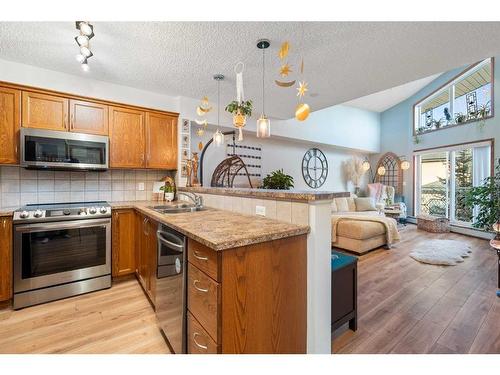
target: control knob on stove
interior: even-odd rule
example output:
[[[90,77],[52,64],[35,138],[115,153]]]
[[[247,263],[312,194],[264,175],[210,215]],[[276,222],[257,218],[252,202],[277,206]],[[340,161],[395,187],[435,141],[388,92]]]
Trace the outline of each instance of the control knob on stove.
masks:
[[[34,215],[35,218],[40,218],[43,214],[44,213],[40,210],[36,210],[33,215]]]
[[[21,219],[28,218],[29,216],[29,212],[27,211],[22,211],[19,215]]]
[[[97,213],[97,208],[95,207],[90,207],[88,210],[89,213],[92,214],[92,215]]]
[[[100,207],[100,210],[99,210],[101,214],[106,214],[107,212],[107,208],[104,206]]]

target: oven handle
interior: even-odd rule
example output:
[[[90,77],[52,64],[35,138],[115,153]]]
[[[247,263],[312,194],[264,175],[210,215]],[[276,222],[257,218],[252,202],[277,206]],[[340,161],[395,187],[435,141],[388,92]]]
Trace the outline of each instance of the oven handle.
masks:
[[[104,226],[112,223],[110,218],[105,219],[100,219],[80,220],[63,222],[59,222],[41,223],[21,225],[15,226],[15,232],[37,232],[47,230],[71,229],[86,228],[91,227]]]

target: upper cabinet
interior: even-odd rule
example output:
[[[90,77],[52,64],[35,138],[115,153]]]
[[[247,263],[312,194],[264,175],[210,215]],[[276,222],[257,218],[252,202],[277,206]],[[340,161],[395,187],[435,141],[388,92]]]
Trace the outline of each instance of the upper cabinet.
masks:
[[[74,132],[98,135],[108,135],[108,106],[101,104],[92,102],[77,100],[70,100],[69,104],[70,106],[70,131]]]
[[[15,164],[19,162],[18,148],[19,142],[20,114],[20,110],[21,90],[0,87],[0,163],[9,164]]]
[[[22,91],[22,126],[24,127],[55,130],[64,131],[68,130],[69,99],[57,96],[56,96],[26,91]]]
[[[109,125],[110,147],[110,166],[114,168],[138,168],[145,167],[145,112],[132,109],[117,107],[109,107]]]
[[[110,147],[109,154],[109,164],[111,168],[128,168],[177,169],[178,153],[177,129],[178,115],[174,113],[145,109],[133,106],[117,104],[97,99],[82,97],[6,83],[0,86],[0,164],[19,164],[19,127],[32,128],[109,136]]]
[[[146,165],[148,168],[177,169],[177,117],[157,113],[149,112],[146,115],[146,145],[147,161]]]

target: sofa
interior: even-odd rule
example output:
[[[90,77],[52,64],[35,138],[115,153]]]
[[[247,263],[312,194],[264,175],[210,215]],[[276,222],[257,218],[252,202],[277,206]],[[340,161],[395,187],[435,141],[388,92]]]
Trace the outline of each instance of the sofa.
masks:
[[[386,217],[376,209],[375,201],[370,198],[359,198],[355,196],[350,197],[334,198],[332,204],[332,247],[344,249],[359,255],[364,254],[371,250],[384,246],[389,249],[393,243],[399,240],[397,233],[397,225],[396,220]],[[389,236],[388,231],[390,231],[392,236]]]

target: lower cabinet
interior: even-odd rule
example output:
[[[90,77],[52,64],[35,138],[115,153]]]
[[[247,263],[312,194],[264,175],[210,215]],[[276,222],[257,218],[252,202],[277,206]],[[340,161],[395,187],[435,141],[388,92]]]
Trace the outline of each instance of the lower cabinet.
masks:
[[[194,240],[188,239],[188,263],[187,292],[188,296],[187,339],[188,353],[259,354],[306,353],[307,326],[307,235],[302,235],[220,251],[215,251]]]
[[[144,215],[137,213],[136,216],[136,249],[137,275],[140,283],[153,305],[155,304],[156,296],[156,280],[157,258],[157,239],[156,234],[158,225],[155,221]]]
[[[112,218],[112,276],[117,277],[135,273],[136,269],[135,244],[135,211],[132,209],[125,209],[121,210],[114,210]]]
[[[11,217],[0,217],[0,301],[5,301],[12,298],[12,227],[12,221]]]

